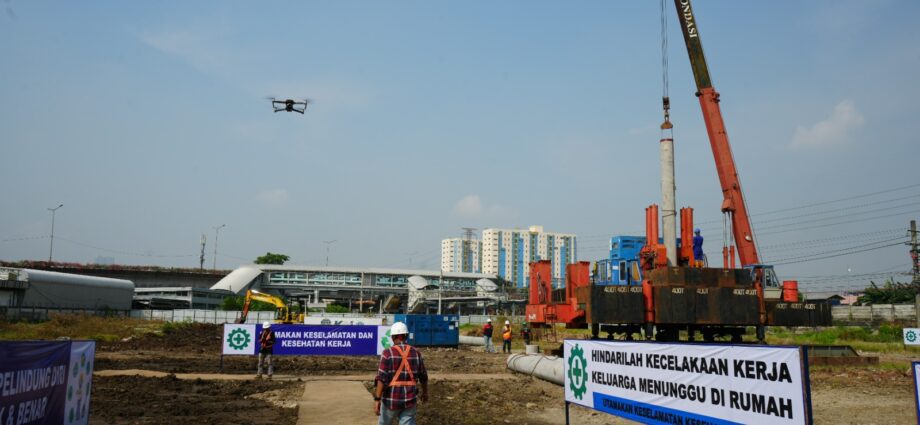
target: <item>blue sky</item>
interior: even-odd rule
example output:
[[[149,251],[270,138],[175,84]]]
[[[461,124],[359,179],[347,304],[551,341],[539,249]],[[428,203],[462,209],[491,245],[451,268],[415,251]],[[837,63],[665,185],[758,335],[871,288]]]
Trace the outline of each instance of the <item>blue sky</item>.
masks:
[[[331,265],[437,268],[440,238],[459,236],[463,227],[524,227],[534,224],[580,235],[580,259],[600,259],[608,236],[642,231],[644,206],[660,200],[658,159],[661,83],[660,15],[658,1],[370,2],[55,2],[6,0],[0,20],[0,143],[4,159],[0,174],[0,259],[47,259],[51,208],[63,202],[55,223],[55,260],[91,263],[97,256],[114,257],[118,263],[197,266],[200,234],[208,234],[208,265],[213,261],[214,226],[227,225],[220,233],[218,267],[232,268],[268,251],[287,253],[295,264],[323,264],[328,239]],[[824,286],[861,284],[862,274],[905,271],[911,266],[904,245],[819,260],[812,258],[877,246],[906,233],[908,221],[919,217],[916,139],[920,126],[915,116],[920,70],[920,3],[913,1],[728,2],[695,1],[700,31],[742,181],[766,260],[810,260],[778,267],[780,277],[843,276]],[[675,14],[669,10],[670,89],[676,144],[678,204],[695,207],[710,258],[719,258],[721,194]],[[264,96],[307,97],[315,101],[305,116],[272,112]]]

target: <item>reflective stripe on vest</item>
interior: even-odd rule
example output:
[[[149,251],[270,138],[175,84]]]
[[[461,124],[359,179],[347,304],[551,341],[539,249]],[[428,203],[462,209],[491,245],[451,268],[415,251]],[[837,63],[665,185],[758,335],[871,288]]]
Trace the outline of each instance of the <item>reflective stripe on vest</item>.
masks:
[[[416,386],[414,375],[408,361],[408,355],[410,351],[408,348],[404,350],[399,345],[395,345],[391,348],[398,352],[401,358],[401,362],[399,367],[395,373],[389,385],[390,387],[411,386]],[[409,381],[400,381],[399,379],[404,370],[408,372],[409,376]]]

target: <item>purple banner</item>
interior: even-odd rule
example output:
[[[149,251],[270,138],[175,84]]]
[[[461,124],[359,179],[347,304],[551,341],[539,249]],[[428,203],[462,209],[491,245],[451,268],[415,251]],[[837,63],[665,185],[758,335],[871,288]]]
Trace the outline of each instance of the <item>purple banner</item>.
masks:
[[[275,333],[276,340],[273,351],[273,355],[377,355],[378,327],[354,325],[341,326],[272,324],[271,328]],[[257,325],[256,335],[261,335],[262,325]]]
[[[65,424],[64,410],[67,394],[68,362],[71,355],[71,341],[32,341],[14,342],[0,342],[0,424]]]

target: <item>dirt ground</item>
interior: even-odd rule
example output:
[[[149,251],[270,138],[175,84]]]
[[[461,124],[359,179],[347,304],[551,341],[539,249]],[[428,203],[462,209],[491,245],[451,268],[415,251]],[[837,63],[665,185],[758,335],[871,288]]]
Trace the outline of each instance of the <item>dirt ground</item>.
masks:
[[[129,423],[152,424],[201,423],[239,424],[257,423],[294,424],[298,410],[291,408],[303,393],[303,383],[296,381],[181,381],[174,378],[145,378],[133,377],[98,377],[94,379],[91,419],[95,423]],[[419,409],[418,419],[420,424],[564,424],[563,387],[516,374],[512,379],[453,381],[433,380],[430,385],[431,400]],[[915,423],[911,377],[906,368],[858,367],[814,367],[811,371],[815,423],[854,424],[877,424]],[[218,373],[220,368],[220,326],[196,325],[181,328],[166,336],[151,335],[122,342],[99,344],[95,369],[142,369],[176,373]],[[296,376],[367,375],[366,387],[370,388],[377,363],[377,357],[332,357],[276,357],[276,373]],[[505,368],[505,355],[483,353],[479,347],[457,349],[441,348],[422,348],[423,356],[430,373],[478,373],[513,374]],[[592,425],[629,422],[574,405],[571,423]],[[233,374],[253,374],[256,364],[253,357],[225,357],[223,372]],[[367,408],[372,408],[369,393]]]
[[[297,419],[296,401],[302,396],[302,387],[295,382],[178,380],[173,376],[162,378],[150,378],[131,376],[97,377],[93,380],[90,420],[91,424],[248,424],[294,425]]]

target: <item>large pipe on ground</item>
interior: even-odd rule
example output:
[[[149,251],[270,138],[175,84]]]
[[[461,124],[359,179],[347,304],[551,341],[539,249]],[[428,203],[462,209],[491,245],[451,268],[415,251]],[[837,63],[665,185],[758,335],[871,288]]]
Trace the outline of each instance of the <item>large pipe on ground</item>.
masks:
[[[484,346],[485,344],[483,337],[472,336],[468,336],[460,335],[459,338],[459,344],[470,345]]]
[[[517,354],[511,354],[507,360],[507,367],[511,370],[529,375],[560,385],[564,385],[564,361],[562,357],[539,355]]]
[[[660,142],[661,178],[662,206],[662,235],[664,244],[666,248],[668,262],[670,266],[678,266],[678,257],[676,240],[677,236],[676,213],[676,203],[675,198],[676,194],[674,164],[674,154],[673,139],[669,138],[662,138]]]

